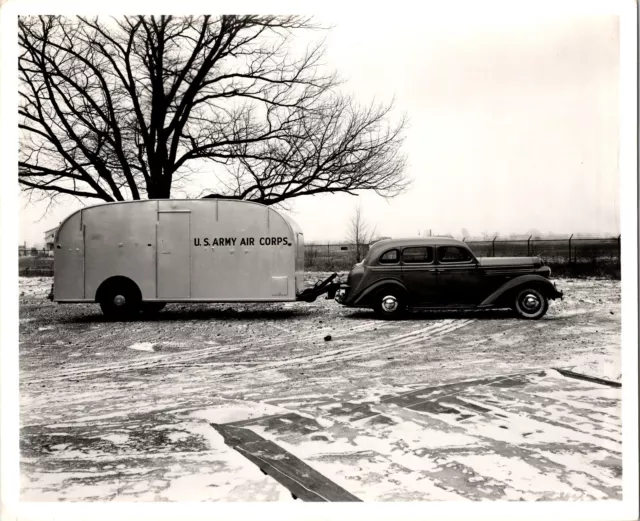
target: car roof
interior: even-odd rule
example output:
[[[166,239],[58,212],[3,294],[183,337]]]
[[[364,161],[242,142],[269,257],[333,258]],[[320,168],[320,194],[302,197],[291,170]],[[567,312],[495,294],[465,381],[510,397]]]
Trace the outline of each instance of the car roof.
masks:
[[[425,237],[421,238],[390,239],[386,239],[373,243],[370,247],[370,253],[374,255],[388,249],[415,246],[432,246],[445,245],[466,246],[464,242],[448,237]]]

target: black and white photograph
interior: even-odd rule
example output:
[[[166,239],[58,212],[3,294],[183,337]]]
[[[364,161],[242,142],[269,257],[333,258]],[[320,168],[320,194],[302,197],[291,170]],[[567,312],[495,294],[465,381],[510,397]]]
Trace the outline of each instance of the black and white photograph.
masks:
[[[117,2],[93,6],[62,2],[42,4],[8,0],[1,5],[2,193],[2,507],[7,519],[76,519],[347,518],[638,519],[637,5],[633,2],[427,2],[423,4],[265,4]],[[318,510],[304,503],[337,503],[342,510]]]

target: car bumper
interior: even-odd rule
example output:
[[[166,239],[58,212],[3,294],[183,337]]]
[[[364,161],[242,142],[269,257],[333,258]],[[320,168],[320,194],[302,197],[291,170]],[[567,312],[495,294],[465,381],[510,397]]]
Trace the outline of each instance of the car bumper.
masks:
[[[350,287],[344,284],[340,286],[336,292],[335,297],[336,302],[343,305],[347,305],[349,295],[349,291]]]
[[[553,299],[558,299],[562,300],[563,298],[563,292],[557,289],[557,287],[555,283],[553,285],[554,293],[549,297]]]

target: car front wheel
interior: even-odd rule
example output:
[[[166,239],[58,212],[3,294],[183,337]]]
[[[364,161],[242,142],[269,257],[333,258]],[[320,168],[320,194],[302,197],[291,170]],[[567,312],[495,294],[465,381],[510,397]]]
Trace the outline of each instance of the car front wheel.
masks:
[[[545,315],[548,309],[548,300],[538,289],[532,288],[527,288],[520,291],[516,295],[514,308],[517,314],[522,318],[536,320]]]
[[[393,318],[397,318],[403,315],[406,310],[406,306],[404,296],[396,290],[390,290],[386,291],[382,291],[377,295],[375,309],[376,313],[382,318],[390,319]]]

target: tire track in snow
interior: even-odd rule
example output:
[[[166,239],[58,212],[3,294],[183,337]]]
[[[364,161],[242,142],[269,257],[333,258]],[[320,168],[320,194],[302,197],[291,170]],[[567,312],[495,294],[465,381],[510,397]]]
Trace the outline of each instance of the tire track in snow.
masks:
[[[83,364],[72,369],[50,374],[37,379],[29,380],[28,384],[40,383],[53,380],[71,378],[110,371],[127,371],[159,366],[173,366],[219,354],[223,354],[249,347],[264,349],[279,347],[291,342],[302,342],[321,338],[328,333],[327,328],[309,334],[299,335],[294,332],[278,337],[278,341],[274,342],[269,338],[259,339],[223,345],[216,345],[211,347],[195,349],[174,353],[144,356],[144,358],[124,360],[105,364],[98,367],[90,363]],[[362,324],[340,329],[332,329],[331,334],[336,335],[349,334],[371,330],[375,327],[379,328],[389,328],[393,324],[370,320]]]
[[[477,319],[468,319],[463,321],[444,320],[436,324],[412,332],[395,336],[382,343],[376,342],[371,342],[352,347],[340,348],[320,353],[264,363],[260,365],[235,371],[223,371],[210,373],[210,377],[219,377],[227,374],[233,376],[260,371],[276,369],[283,366],[290,366],[294,364],[339,362],[355,358],[364,355],[378,352],[387,348],[416,344],[434,337],[459,329],[476,320]]]
[[[79,368],[30,380],[29,385],[48,381],[70,379],[111,371],[126,372],[150,368],[171,367],[203,359],[213,355],[227,353],[245,348],[249,346],[263,350],[282,346],[293,341],[297,342],[318,339],[326,334],[326,330],[319,333],[308,334],[304,336],[286,335],[277,342],[264,345],[246,342],[193,350],[186,352],[146,357],[142,359],[117,362],[98,367]],[[421,329],[391,337],[385,343],[370,342],[356,346],[335,349],[317,354],[294,357],[283,360],[268,361],[253,367],[230,371],[215,373],[210,376],[236,375],[273,369],[287,365],[303,363],[319,363],[336,362],[355,358],[367,354],[374,353],[387,348],[421,342],[435,336],[450,332],[463,327],[476,319],[457,320],[453,319],[445,319]],[[367,323],[341,330],[333,330],[332,334],[346,334],[371,330],[375,326],[382,329],[392,327],[393,323],[382,323],[375,321],[369,321]]]

